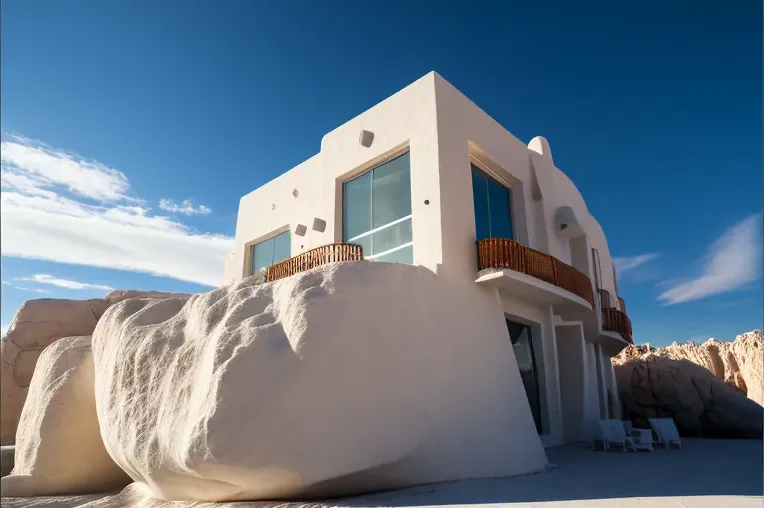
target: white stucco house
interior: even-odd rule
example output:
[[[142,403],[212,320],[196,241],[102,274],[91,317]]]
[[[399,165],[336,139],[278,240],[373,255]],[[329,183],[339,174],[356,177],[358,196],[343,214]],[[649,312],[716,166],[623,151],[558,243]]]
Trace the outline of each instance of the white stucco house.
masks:
[[[524,144],[434,71],[322,137],[319,153],[240,199],[235,248],[224,264],[226,283],[243,278],[286,259],[325,245],[343,243],[361,245],[366,260],[420,265],[474,293],[473,301],[491,308],[506,322],[506,334],[496,339],[511,342],[514,359],[505,368],[518,369],[527,400],[494,402],[519,405],[513,410],[531,413],[539,441],[545,446],[590,439],[592,423],[601,418],[620,417],[620,403],[610,359],[631,341],[631,326],[618,293],[615,271],[604,233],[573,183],[555,164],[548,141],[539,136]]]

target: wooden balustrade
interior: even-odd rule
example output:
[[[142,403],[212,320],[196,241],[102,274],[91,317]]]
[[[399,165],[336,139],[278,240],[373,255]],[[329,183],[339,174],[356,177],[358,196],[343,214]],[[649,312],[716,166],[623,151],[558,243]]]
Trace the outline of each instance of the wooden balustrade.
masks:
[[[618,309],[625,313],[627,313],[627,312],[624,299],[622,297],[618,297],[617,299],[618,305]]]
[[[315,248],[269,266],[267,270],[266,280],[270,282],[276,280],[329,263],[347,261],[356,261],[364,259],[362,246],[356,244],[336,243]]]
[[[594,308],[594,300],[591,282],[588,276],[569,265],[548,254],[541,252],[509,239],[497,238],[487,238],[477,242],[478,250],[478,270],[491,268],[500,269],[507,269],[526,274],[566,290],[584,299]]]
[[[612,331],[620,334],[628,343],[633,344],[632,333],[632,325],[630,320],[626,313],[616,308],[606,308],[602,310],[602,328],[605,330]]]
[[[610,293],[606,290],[602,288],[596,289],[600,299],[600,308],[603,309],[612,308]]]

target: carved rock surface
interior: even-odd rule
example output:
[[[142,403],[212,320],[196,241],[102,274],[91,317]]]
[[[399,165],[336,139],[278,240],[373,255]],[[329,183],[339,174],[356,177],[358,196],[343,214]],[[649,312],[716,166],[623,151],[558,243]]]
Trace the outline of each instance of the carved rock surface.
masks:
[[[629,346],[613,359],[614,366],[629,359],[646,359],[652,357],[663,357],[676,360],[686,359],[708,369],[715,377],[736,389],[760,405],[764,405],[764,341],[764,334],[759,329],[736,336],[733,342],[721,342],[712,338],[699,345],[692,342],[681,344],[675,342],[664,348],[655,348],[649,345]]]
[[[626,409],[625,417],[633,421],[637,426],[646,427],[648,417],[670,417],[674,419],[682,436],[754,438],[761,439],[763,430],[764,409],[739,391],[716,377],[706,368],[685,359],[673,359],[666,355],[655,355],[648,353],[641,357],[629,358],[627,353],[614,358],[614,369],[621,397]]]
[[[104,299],[78,300],[50,299],[36,299],[25,302],[17,312],[7,334],[0,343],[0,445],[13,445],[19,419],[36,364],[42,350],[54,342],[65,337],[91,335],[98,321],[109,306],[128,298],[146,297],[157,298],[188,296],[168,293],[126,290],[111,291]]]
[[[95,406],[94,367],[90,336],[64,338],[47,347],[39,357],[22,413],[16,438],[14,467],[11,475],[2,478],[0,486],[4,496],[35,496],[94,493],[123,487],[132,481],[109,457],[101,439]]]
[[[327,265],[264,285],[249,278],[190,299],[128,300],[111,307],[99,322],[92,339],[96,371],[96,404],[105,445],[111,456],[130,476],[148,486],[155,496],[169,500],[258,500],[334,496],[463,478],[506,476],[542,471],[548,462],[537,434],[501,313],[469,293],[471,286],[454,287],[421,267],[383,263],[351,262]]]

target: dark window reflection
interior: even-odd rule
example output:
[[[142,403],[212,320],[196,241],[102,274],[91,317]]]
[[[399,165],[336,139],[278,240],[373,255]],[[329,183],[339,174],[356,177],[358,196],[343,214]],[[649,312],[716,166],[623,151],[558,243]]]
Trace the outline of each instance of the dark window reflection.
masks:
[[[532,338],[530,326],[508,320],[506,320],[507,325],[514,352],[536,427],[538,433],[542,434],[541,415],[541,409],[538,376],[538,372]]]

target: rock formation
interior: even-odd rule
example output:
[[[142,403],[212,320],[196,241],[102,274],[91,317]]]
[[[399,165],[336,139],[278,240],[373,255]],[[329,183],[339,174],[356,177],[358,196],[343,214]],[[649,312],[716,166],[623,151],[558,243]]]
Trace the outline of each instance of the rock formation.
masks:
[[[543,470],[547,462],[531,416],[513,355],[501,314],[420,267],[383,263],[351,262],[325,266],[265,285],[249,278],[190,299],[128,300],[109,308],[94,330],[93,346],[96,374],[96,406],[105,448],[122,469],[162,499],[216,501],[325,497],[455,479],[515,475]],[[484,323],[477,334],[472,322]]]
[[[747,396],[760,405],[764,405],[764,353],[762,349],[764,334],[759,329],[737,336],[733,342],[721,342],[712,338],[699,345],[692,342],[681,344],[675,342],[664,348],[654,348],[648,344],[627,347],[613,361],[615,365],[623,363],[626,359],[645,359],[649,357],[663,357],[676,360],[686,359],[708,369],[713,375]]]
[[[177,295],[169,293],[130,291],[112,291],[104,299],[78,300],[40,299],[26,301],[17,312],[7,334],[0,343],[0,445],[10,445],[14,443],[17,426],[37,360],[43,349],[57,340],[65,337],[91,335],[99,319],[109,306],[128,298],[142,297],[163,298]]]
[[[742,386],[758,386],[756,393],[761,393],[761,377],[757,380],[752,378],[756,369],[761,369],[760,345],[762,332],[755,331],[741,336],[733,343],[726,344],[710,340],[700,346],[689,343],[683,345],[673,344],[665,348],[653,348],[649,345],[628,347],[612,360],[622,401],[626,409],[626,416],[639,426],[645,426],[650,417],[673,417],[682,435],[688,436],[761,438],[763,430],[764,408],[746,396]],[[748,354],[748,358],[736,357],[742,351]]]
[[[105,491],[126,486],[131,480],[114,462],[105,450],[100,434],[95,405],[94,368],[90,336],[62,338],[46,348],[39,357],[20,419],[15,448],[15,462],[12,475],[1,478],[0,488],[5,496],[36,496],[91,493]]]

